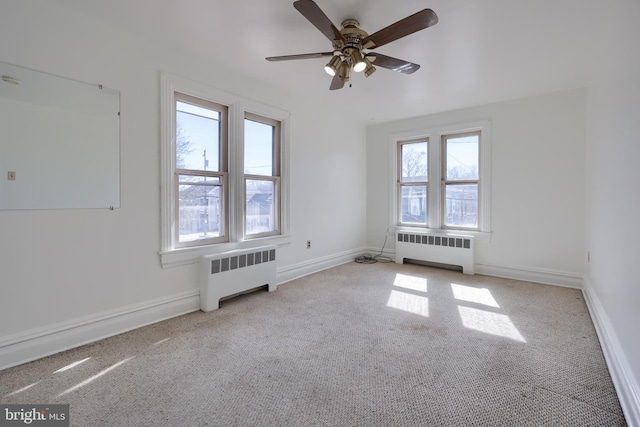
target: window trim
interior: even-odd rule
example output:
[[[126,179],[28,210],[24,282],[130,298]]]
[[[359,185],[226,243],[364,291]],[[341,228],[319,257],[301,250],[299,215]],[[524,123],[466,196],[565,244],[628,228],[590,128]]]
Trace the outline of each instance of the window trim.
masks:
[[[160,212],[160,263],[163,268],[197,263],[201,256],[268,244],[283,246],[290,244],[292,240],[290,233],[289,170],[290,166],[289,155],[290,112],[264,104],[168,73],[160,72],[161,105],[160,112],[160,167],[161,171]],[[228,176],[228,242],[185,247],[176,247],[173,233],[175,216],[173,212],[177,189],[173,185],[173,176],[175,165],[175,116],[173,109],[175,92],[223,105],[228,108],[228,130],[229,134],[228,157],[228,167],[230,172]],[[243,119],[246,112],[279,121],[281,126],[280,133],[280,234],[276,235],[246,239],[244,235],[244,177],[243,173],[244,123]]]
[[[471,235],[483,240],[489,240],[491,235],[491,121],[487,119],[445,125],[433,126],[389,134],[390,199],[388,215],[389,221],[389,231],[397,231],[401,230],[414,231],[418,229],[433,232],[446,234]],[[417,225],[400,224],[398,216],[398,189],[397,182],[398,154],[397,147],[400,142],[422,139],[429,139],[429,152],[428,156],[429,180],[432,184],[434,179],[440,180],[442,164],[441,157],[441,136],[449,134],[459,134],[481,130],[480,151],[479,155],[480,169],[479,179],[482,183],[482,199],[479,195],[479,226],[477,230],[459,228],[443,227],[442,210],[443,212],[442,190],[440,185],[430,185],[428,191],[427,226]]]

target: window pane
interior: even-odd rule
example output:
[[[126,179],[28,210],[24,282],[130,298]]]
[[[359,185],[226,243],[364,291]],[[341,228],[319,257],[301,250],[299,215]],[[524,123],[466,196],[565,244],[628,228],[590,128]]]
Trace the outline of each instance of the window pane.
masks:
[[[426,182],[428,173],[427,164],[427,141],[423,142],[402,144],[401,148],[402,152],[402,171],[401,182]]]
[[[446,156],[447,173],[446,180],[477,180],[479,167],[479,135],[471,135],[469,136],[446,138]]]
[[[402,223],[426,224],[426,210],[427,206],[426,195],[426,186],[401,186],[400,214]]]
[[[273,151],[275,126],[251,120],[245,119],[245,127],[244,170],[245,174],[270,176],[274,175],[273,166]]]
[[[176,106],[176,168],[197,170],[220,171],[219,159],[220,145],[220,112],[202,107],[177,101]]]
[[[179,242],[188,242],[216,237],[223,235],[222,218],[222,204],[221,178],[200,176],[180,175],[178,189],[178,208]]]
[[[246,179],[246,234],[253,234],[270,232],[278,230],[274,205],[275,182],[271,180],[260,180]]]
[[[462,185],[448,184],[445,188],[445,226],[476,228],[478,227],[478,184],[468,184]]]

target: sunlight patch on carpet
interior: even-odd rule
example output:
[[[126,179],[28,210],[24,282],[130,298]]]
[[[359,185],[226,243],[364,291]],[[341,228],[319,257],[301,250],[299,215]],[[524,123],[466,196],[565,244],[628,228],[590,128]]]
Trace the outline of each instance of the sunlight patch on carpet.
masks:
[[[499,308],[499,306],[488,289],[484,288],[478,288],[451,283],[453,294],[455,299],[489,306]]]
[[[462,306],[458,306],[459,314],[464,327],[488,334],[499,336],[515,340],[521,342],[527,342],[517,329],[511,320],[507,315]]]
[[[40,382],[36,382],[23,387],[3,396],[5,398],[7,397],[16,395],[29,389],[33,387],[39,383]]]
[[[124,364],[134,358],[134,356],[124,359],[105,369],[74,386],[64,391],[56,396],[57,398],[74,391],[80,388],[85,386],[90,383],[103,376],[109,372]]]
[[[425,317],[429,317],[429,305],[428,298],[423,296],[392,290],[387,303],[387,306],[393,308],[420,315]]]
[[[54,374],[57,373],[63,372],[73,368],[90,359],[91,359],[91,357],[87,357],[87,358],[74,362],[70,364],[55,371]]]
[[[425,278],[400,274],[396,274],[393,285],[397,287],[414,290],[416,291],[427,292],[427,279]]]

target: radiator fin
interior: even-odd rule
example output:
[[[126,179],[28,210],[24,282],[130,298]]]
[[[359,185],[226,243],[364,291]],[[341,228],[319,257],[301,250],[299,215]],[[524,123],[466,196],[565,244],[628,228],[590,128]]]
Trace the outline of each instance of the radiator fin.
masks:
[[[271,262],[276,260],[276,253],[275,249],[271,249],[271,250],[248,253],[216,259],[211,259],[211,274],[214,274],[231,270],[248,267],[254,265],[254,258],[255,260],[255,264],[259,264],[263,262]]]

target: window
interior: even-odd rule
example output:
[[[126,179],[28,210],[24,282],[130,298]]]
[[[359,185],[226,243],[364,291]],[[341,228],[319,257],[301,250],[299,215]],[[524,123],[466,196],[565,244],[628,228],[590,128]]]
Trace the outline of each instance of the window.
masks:
[[[193,263],[203,255],[261,244],[285,244],[290,242],[288,212],[288,140],[289,116],[287,112],[188,80],[162,73],[161,80],[162,97],[161,204],[161,263],[163,267]]]
[[[174,181],[177,188],[176,213],[177,222],[175,242],[177,247],[198,245],[228,241],[227,223],[226,219],[228,215],[227,204],[228,181],[227,176],[227,107],[215,103],[175,92],[175,140],[174,151],[175,164]]]
[[[479,157],[480,131],[469,133],[443,135],[441,155],[442,163],[442,175],[443,201],[444,199],[442,225],[447,228],[478,229],[478,203],[479,181]]]
[[[394,135],[393,139],[394,199],[390,225],[397,227],[419,227],[433,229],[455,230],[459,232],[490,233],[490,123],[486,121],[457,126],[452,126]]]
[[[411,141],[403,141],[398,144],[398,156],[399,164],[397,169],[398,177],[398,189],[397,193],[399,197],[399,221],[401,224],[422,225],[426,226],[427,222],[428,167],[428,139],[423,140]]]
[[[278,234],[280,229],[279,209],[280,177],[280,122],[253,114],[245,113],[244,126],[244,151],[245,237],[250,238]]]

